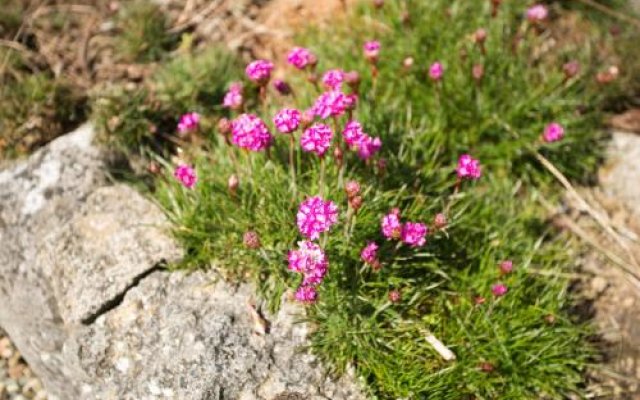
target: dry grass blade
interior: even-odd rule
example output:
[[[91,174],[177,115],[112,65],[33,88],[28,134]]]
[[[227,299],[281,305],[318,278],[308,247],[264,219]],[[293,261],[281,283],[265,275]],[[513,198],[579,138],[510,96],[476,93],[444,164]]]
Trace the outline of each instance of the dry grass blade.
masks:
[[[619,12],[605,5],[599,3],[593,0],[578,0],[582,3],[589,6],[594,8],[602,12],[611,16],[627,22],[639,28],[640,28],[640,19],[630,15]]]

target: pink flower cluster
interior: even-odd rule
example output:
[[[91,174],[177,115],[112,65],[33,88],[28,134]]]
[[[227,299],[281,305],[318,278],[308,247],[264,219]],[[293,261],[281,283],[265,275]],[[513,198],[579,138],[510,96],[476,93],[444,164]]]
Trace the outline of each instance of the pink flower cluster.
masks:
[[[264,122],[259,118],[252,114],[242,114],[231,122],[232,138],[233,143],[240,147],[253,151],[260,151],[265,149],[271,145],[273,138]]]
[[[323,119],[330,117],[336,117],[342,115],[345,111],[349,102],[346,95],[341,90],[332,90],[323,93],[319,96],[313,106],[313,110],[316,115]]]
[[[429,76],[431,80],[436,81],[440,81],[442,78],[444,74],[444,69],[443,65],[439,62],[434,62],[429,68]]]
[[[302,286],[316,286],[320,284],[326,275],[328,268],[328,262],[325,254],[320,246],[310,241],[299,241],[297,250],[290,250],[288,256],[289,270],[303,274]]]
[[[272,69],[273,71],[274,65],[270,61],[264,60],[257,60],[252,62],[246,67],[245,71],[248,78],[252,81],[261,85],[265,84],[270,80]]]
[[[374,138],[365,133],[360,123],[354,120],[347,122],[344,128],[342,134],[347,145],[351,148],[358,151],[359,157],[366,160],[378,152],[382,145],[380,138]]]
[[[388,239],[399,239],[404,243],[409,245],[412,247],[418,247],[423,246],[426,242],[426,237],[429,233],[429,229],[425,224],[416,222],[407,222],[403,224],[400,221],[400,213],[399,209],[395,208],[391,210],[391,212],[382,218],[381,226],[382,234]]]
[[[559,123],[554,122],[547,125],[544,130],[543,135],[543,140],[548,143],[549,143],[561,140],[564,136],[565,132],[563,127]]]
[[[195,169],[192,167],[181,163],[175,168],[174,173],[174,177],[182,183],[184,187],[189,189],[193,189],[197,181],[197,177]]]
[[[302,116],[300,112],[296,109],[289,108],[285,108],[281,110],[274,116],[273,121],[275,125],[279,132],[286,134],[294,132],[299,127],[301,120]]]
[[[303,150],[307,152],[313,152],[322,157],[330,147],[333,136],[333,133],[330,127],[321,123],[316,123],[304,131],[300,139],[300,143]]]
[[[180,136],[183,136],[190,132],[197,130],[199,126],[200,119],[200,115],[195,112],[191,112],[185,114],[180,117],[177,127]]]
[[[241,108],[243,103],[243,95],[242,91],[243,89],[242,84],[238,82],[233,82],[230,86],[223,99],[223,107],[232,109],[233,110],[237,110]]]
[[[329,231],[332,225],[336,224],[338,217],[338,208],[336,204],[331,201],[326,201],[318,196],[314,196],[307,199],[300,204],[297,214],[297,223],[300,233],[305,237],[312,240],[318,239],[321,233]]]
[[[367,264],[371,266],[376,271],[381,268],[381,264],[378,258],[377,254],[379,247],[377,243],[373,242],[368,242],[366,246],[362,250],[360,255],[362,260]]]
[[[463,154],[459,159],[456,171],[459,178],[473,179],[473,180],[481,178],[481,168],[480,164],[478,160],[473,158],[467,154]]]
[[[330,90],[340,90],[344,79],[344,72],[340,69],[333,69],[328,71],[323,75],[322,80],[323,84]]]
[[[304,69],[308,66],[312,66],[316,64],[317,60],[316,56],[309,50],[305,48],[299,47],[294,47],[288,54],[287,59],[288,63],[292,65],[298,69]]]
[[[541,4],[537,4],[527,9],[526,15],[527,20],[531,22],[540,22],[545,20],[548,16],[548,11],[547,7]]]

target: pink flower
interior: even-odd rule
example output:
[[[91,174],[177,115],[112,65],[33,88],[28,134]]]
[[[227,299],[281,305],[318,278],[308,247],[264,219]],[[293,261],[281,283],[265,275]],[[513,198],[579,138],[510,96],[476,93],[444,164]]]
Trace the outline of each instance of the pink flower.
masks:
[[[402,228],[401,234],[401,238],[404,243],[408,244],[413,247],[423,246],[426,242],[425,238],[428,233],[428,229],[427,226],[421,223],[406,222]]]
[[[543,140],[548,143],[549,143],[561,140],[563,137],[565,132],[563,127],[559,123],[554,122],[547,125],[544,130],[543,135]]]
[[[317,58],[312,52],[305,48],[299,47],[294,47],[288,54],[287,59],[288,63],[292,65],[298,69],[304,69],[309,65],[313,65],[317,62]]]
[[[179,164],[176,168],[174,172],[174,177],[182,183],[184,187],[189,189],[193,189],[197,181],[197,177],[195,169],[185,164]]]
[[[338,216],[338,208],[336,204],[331,201],[326,201],[318,196],[314,196],[307,199],[301,203],[296,217],[299,230],[302,235],[312,240],[318,239],[321,233],[330,230],[331,226],[337,222]]]
[[[177,127],[180,136],[184,136],[189,132],[197,130],[199,126],[200,117],[199,113],[191,112],[185,114],[180,117]]]
[[[236,82],[231,84],[229,89],[225,95],[223,101],[223,105],[224,107],[236,110],[241,108],[243,103],[242,87],[241,83]]]
[[[507,274],[512,272],[513,268],[513,264],[511,260],[505,260],[500,263],[499,267],[502,274]]]
[[[580,71],[580,66],[579,62],[575,61],[569,61],[563,65],[563,71],[567,79],[571,78],[577,75]]]
[[[342,115],[345,111],[347,105],[347,101],[345,94],[338,90],[334,90],[323,93],[319,96],[314,105],[313,109],[316,115],[324,119],[330,117]]]
[[[378,41],[372,40],[374,41],[369,41],[365,42],[363,48],[365,56],[367,59],[373,62],[377,61],[377,60],[379,56],[380,48],[380,42]]]
[[[499,283],[492,286],[491,290],[494,296],[499,297],[500,297],[504,295],[508,292],[508,289],[505,284]]]
[[[370,136],[365,134],[361,138],[357,145],[358,151],[358,155],[361,159],[365,160],[369,158],[379,151],[382,145],[381,139],[377,137],[373,138]]]
[[[540,22],[545,20],[548,16],[548,9],[544,5],[540,4],[536,4],[528,9],[526,13],[526,18],[531,22]]]
[[[344,72],[339,69],[333,69],[328,71],[323,75],[322,80],[323,84],[329,89],[334,90],[339,90],[341,87],[344,80]]]
[[[346,94],[344,99],[345,109],[350,110],[355,110],[358,100],[358,95],[355,93]]]
[[[296,109],[286,108],[281,110],[277,113],[273,119],[273,121],[277,129],[282,133],[292,133],[299,127],[301,120],[302,114]]]
[[[480,164],[478,160],[474,159],[468,154],[464,154],[459,158],[458,165],[456,171],[459,178],[475,179],[479,179],[481,176],[481,169]]]
[[[437,213],[434,218],[434,224],[436,228],[441,229],[445,228],[447,225],[447,220],[446,216],[442,213]]]
[[[289,270],[303,274],[303,285],[317,285],[321,283],[325,276],[328,270],[328,262],[325,254],[318,244],[308,241],[300,241],[298,244],[298,250],[290,250],[288,254]]]
[[[342,132],[343,137],[348,146],[353,148],[357,146],[360,141],[365,134],[363,130],[362,126],[358,121],[352,120],[347,122]]]
[[[271,72],[275,66],[270,61],[264,60],[257,60],[252,62],[246,67],[245,71],[247,76],[250,80],[262,85],[266,84],[269,80],[271,76]]]
[[[394,208],[389,214],[385,215],[382,219],[381,227],[383,235],[388,239],[399,239],[401,235],[402,227],[399,216],[400,212],[398,208]]]
[[[315,152],[317,155],[322,157],[329,148],[330,147],[333,134],[330,127],[321,123],[316,123],[304,131],[300,139],[302,149],[307,152]]]
[[[231,125],[232,133],[232,139],[233,143],[240,147],[253,151],[260,151],[271,145],[273,138],[264,122],[259,118],[252,114],[243,114],[233,120]]]
[[[390,302],[395,303],[397,303],[401,301],[401,294],[399,290],[391,290],[388,294],[388,298]]]
[[[443,65],[439,62],[435,62],[430,66],[429,71],[429,77],[434,81],[440,81],[442,78],[444,73],[444,69]]]
[[[314,303],[317,299],[317,291],[315,287],[311,286],[307,286],[301,285],[297,290],[295,294],[295,299],[300,302],[309,304]]]
[[[369,242],[363,249],[361,252],[361,259],[366,263],[372,265],[377,262],[377,251],[379,247],[375,242]]]

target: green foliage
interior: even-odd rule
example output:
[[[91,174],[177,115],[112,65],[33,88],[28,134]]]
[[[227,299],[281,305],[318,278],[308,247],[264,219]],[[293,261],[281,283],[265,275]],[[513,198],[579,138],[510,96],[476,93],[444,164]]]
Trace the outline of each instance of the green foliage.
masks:
[[[135,0],[126,4],[121,11],[116,22],[119,30],[116,47],[120,56],[126,62],[148,62],[160,60],[166,52],[177,44],[177,36],[167,33],[168,25],[166,17],[158,5],[152,2],[141,0]]]
[[[179,116],[185,112],[196,111],[205,116],[210,115],[215,111],[216,105],[220,103],[227,83],[238,75],[237,62],[233,56],[222,50],[215,48],[196,54],[183,55],[161,66],[143,86],[130,88],[117,85],[96,91],[92,97],[93,119],[104,138],[126,149],[137,149],[141,146],[150,146],[157,152],[161,142],[166,141],[163,137],[174,133]]]
[[[58,136],[83,120],[85,113],[84,98],[80,95],[68,84],[61,80],[55,80],[47,74],[39,73],[22,77],[19,81],[9,80],[0,86],[0,154],[9,157],[18,156],[44,144]]]

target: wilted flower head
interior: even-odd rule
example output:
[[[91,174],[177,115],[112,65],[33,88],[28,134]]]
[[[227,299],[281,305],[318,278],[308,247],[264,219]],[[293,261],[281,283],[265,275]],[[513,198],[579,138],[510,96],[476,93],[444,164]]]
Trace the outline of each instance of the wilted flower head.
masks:
[[[239,180],[237,176],[238,175],[233,174],[229,177],[228,182],[228,187],[229,191],[233,194],[235,194],[239,185]]]
[[[271,72],[275,66],[270,61],[264,60],[257,60],[252,62],[246,67],[245,71],[248,78],[252,81],[262,85],[266,84],[269,80],[271,76]]]
[[[356,196],[349,198],[348,203],[349,201],[349,206],[355,211],[357,212],[360,208],[361,207],[363,202],[363,198],[361,196],[357,195]]]
[[[288,54],[287,59],[288,63],[299,69],[303,69],[310,65],[315,65],[317,61],[316,56],[309,50],[305,48],[299,47],[294,47]]]
[[[357,144],[358,152],[359,157],[364,160],[368,159],[377,153],[380,149],[382,145],[381,139],[378,137],[374,138],[368,135],[364,134],[360,140]]]
[[[597,73],[596,78],[597,82],[601,84],[606,84],[610,83],[616,79],[618,77],[619,73],[619,68],[616,66],[611,66],[605,71],[601,71]]]
[[[312,240],[319,239],[320,233],[329,231],[332,225],[336,223],[338,218],[338,208],[336,204],[331,201],[326,201],[318,196],[314,196],[307,199],[300,204],[296,217],[299,230],[302,235]]]
[[[344,80],[344,72],[340,69],[333,69],[326,71],[322,78],[323,84],[329,89],[335,90],[339,90]]]
[[[230,85],[229,89],[225,95],[223,101],[223,105],[224,107],[236,110],[241,108],[243,103],[242,84],[238,82],[235,82]]]
[[[289,84],[283,80],[279,79],[275,79],[273,83],[273,87],[281,94],[284,95],[288,95],[292,93],[292,90]]]
[[[316,101],[313,107],[314,113],[321,118],[325,119],[329,117],[340,116],[346,111],[347,101],[345,94],[338,90],[332,90],[321,94]]]
[[[559,123],[554,122],[547,125],[544,130],[543,135],[543,140],[549,143],[561,140],[565,134],[564,129]]]
[[[233,143],[240,147],[253,151],[260,151],[271,145],[273,138],[264,122],[258,117],[252,114],[243,114],[232,121],[232,139]]]
[[[429,71],[429,77],[434,81],[440,81],[442,78],[444,73],[444,69],[443,65],[439,62],[435,62],[430,66]]]
[[[548,11],[547,7],[541,4],[537,4],[527,9],[526,15],[527,19],[531,22],[540,22],[545,20],[548,16]]]
[[[231,122],[230,120],[224,117],[218,121],[217,126],[219,133],[223,135],[227,135],[231,130]]]
[[[401,239],[405,244],[409,244],[410,246],[415,247],[423,246],[426,242],[426,236],[428,233],[428,229],[426,225],[421,223],[407,222],[403,225],[401,232]]]
[[[369,41],[365,42],[363,48],[365,56],[369,61],[374,62],[378,60],[380,49],[380,42],[375,40],[371,41]]]
[[[504,295],[508,292],[508,289],[505,284],[499,283],[492,286],[491,290],[494,296],[499,297],[500,297]]]
[[[345,185],[345,191],[347,194],[348,198],[351,198],[357,195],[360,191],[360,184],[356,181],[350,180],[352,181],[348,181]]]
[[[499,265],[500,270],[502,274],[507,274],[513,271],[513,262],[510,260],[503,260]]]
[[[195,112],[190,112],[181,116],[178,123],[177,128],[180,136],[183,136],[190,132],[197,130],[199,125],[200,119],[200,115]]]
[[[179,164],[174,171],[174,177],[182,183],[184,187],[189,189],[193,189],[197,181],[197,177],[196,172],[194,168],[185,164]]]
[[[279,132],[284,133],[290,133],[295,131],[299,126],[301,121],[302,115],[297,109],[285,108],[281,110],[274,116],[273,121],[275,125]]]
[[[290,250],[288,256],[289,270],[303,274],[303,285],[317,285],[321,283],[325,276],[328,270],[328,261],[324,252],[319,245],[309,241],[299,241],[297,250]]]
[[[402,228],[402,224],[400,222],[400,213],[399,209],[395,208],[389,213],[382,218],[381,229],[384,236],[388,239],[399,239],[401,235]]]
[[[564,64],[563,67],[563,71],[565,75],[566,78],[569,79],[575,76],[579,73],[580,69],[580,65],[579,62],[575,61],[570,61]]]
[[[361,140],[365,134],[363,130],[362,125],[358,121],[352,120],[347,122],[342,132],[343,137],[346,143],[350,147],[355,148]]]
[[[479,179],[481,176],[481,169],[480,164],[478,160],[473,158],[467,154],[463,154],[459,159],[456,171],[459,178],[475,179]]]
[[[329,126],[321,123],[316,123],[304,131],[300,139],[302,149],[307,152],[314,152],[319,156],[323,156],[330,147],[333,133]]]
[[[309,304],[314,303],[317,299],[317,289],[312,286],[307,286],[301,285],[297,290],[295,294],[295,299],[300,302]]]
[[[257,232],[253,231],[248,231],[244,233],[243,238],[243,243],[247,248],[252,249],[257,249],[261,247],[261,244],[259,236]]]
[[[361,254],[361,259],[366,263],[372,265],[377,262],[377,253],[379,246],[374,242],[370,242],[362,249]]]

